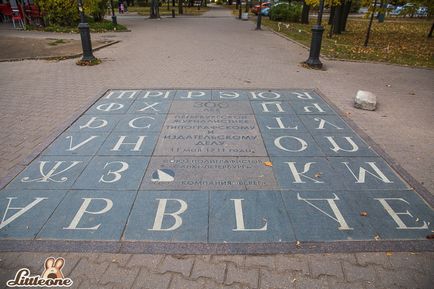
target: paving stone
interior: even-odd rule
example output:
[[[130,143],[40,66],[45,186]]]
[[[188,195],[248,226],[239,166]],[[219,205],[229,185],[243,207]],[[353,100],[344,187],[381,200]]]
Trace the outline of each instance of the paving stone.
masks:
[[[119,287],[119,284],[104,284],[93,283],[89,280],[84,280],[79,283],[77,288],[82,289],[119,289],[117,288],[124,289],[128,289],[125,287]],[[75,285],[76,284],[72,285],[75,286]],[[75,281],[74,283],[76,283]]]
[[[330,157],[329,160],[331,165],[337,174],[340,175],[343,182],[347,190],[406,190],[410,188],[390,167],[381,157]]]
[[[188,277],[190,276],[194,261],[194,257],[182,256],[173,256],[167,255],[163,261],[158,267],[158,271],[162,273],[168,272],[172,272],[181,273],[183,276]]]
[[[367,286],[374,285],[374,283],[364,282],[350,282],[352,283],[337,281],[337,279],[333,277],[327,277],[328,285],[329,288],[334,289],[367,289],[366,285]]]
[[[264,267],[268,269],[269,270],[275,270],[275,257],[271,255],[267,255],[269,256],[246,256],[245,262],[245,266],[248,267]]]
[[[309,261],[309,266],[311,270],[312,276],[313,278],[317,278],[324,275],[330,276],[334,276],[343,281],[344,279],[342,268],[341,261],[337,260],[331,255],[316,255],[308,257]]]
[[[120,267],[124,267],[131,262],[129,261],[136,255],[124,254],[115,254],[117,255],[111,254],[107,254],[101,253],[101,255],[100,253],[95,261],[99,263],[106,262],[113,263]]]
[[[152,157],[141,185],[140,190],[199,190],[204,191],[213,190],[246,190],[277,189],[278,187],[273,175],[272,168],[265,166],[264,163],[270,160],[268,158],[252,157],[249,158],[245,157],[180,157],[176,156],[168,157],[156,157]]]
[[[119,240],[133,203],[136,193],[132,191],[125,191],[120,194],[114,191],[70,191],[63,201],[56,209],[37,236],[38,239],[62,239],[64,238],[72,240]]]
[[[134,284],[131,288],[144,289],[167,289],[169,286],[170,282],[172,278],[172,274],[169,273],[163,274],[156,273],[142,268],[138,274],[138,275]]]
[[[74,189],[91,190],[137,190],[142,179],[149,161],[149,157],[127,156],[96,156],[90,162],[87,167],[76,181],[73,186]]]
[[[101,100],[109,99],[114,100],[112,99],[121,100],[134,100],[145,93],[145,91],[135,90],[119,90],[111,89],[106,92],[101,98]],[[149,92],[146,93],[150,94]]]
[[[91,132],[66,132],[58,137],[56,141],[51,144],[45,151],[44,149],[43,155],[52,156],[72,155],[89,156],[95,155],[99,149],[106,139],[108,135],[107,133]]]
[[[136,240],[157,241],[164,240],[170,242],[188,242],[203,243],[207,241],[208,233],[208,192],[165,191],[152,192],[154,191],[139,191],[129,217],[128,223],[125,230],[123,238],[126,240]],[[161,219],[156,218],[161,214]]]
[[[343,191],[308,191],[302,192],[282,191],[283,199],[287,208],[288,215],[292,222],[292,226],[297,240],[303,243],[308,241],[341,240],[361,240],[372,239],[374,235],[372,227],[368,224],[363,223],[360,215],[360,211],[355,209],[350,205],[354,203],[360,204],[366,201],[364,194],[354,194]],[[336,206],[340,212],[332,210],[332,206]],[[359,201],[353,199],[358,197],[364,199]]]
[[[196,258],[191,276],[192,279],[196,279],[202,277],[206,278],[210,278],[214,280],[218,283],[223,283],[225,274],[226,266],[225,264],[213,264],[208,262],[202,261]]]
[[[139,98],[130,106],[128,111],[128,115],[136,115],[143,114],[141,115],[156,114],[166,114],[169,112],[171,105],[171,100],[159,100],[143,99]]]
[[[131,288],[139,272],[139,268],[128,268],[122,267],[117,264],[112,262],[104,273],[101,278],[101,284],[107,283],[111,283],[124,288]]]
[[[351,264],[347,262],[342,262],[342,267],[344,272],[345,278],[348,282],[366,281],[371,283],[375,282],[375,269],[373,266],[369,267],[364,267],[356,265]]]
[[[164,255],[156,255],[146,254],[148,255],[140,254],[133,254],[126,265],[128,267],[144,267],[151,271],[155,271],[157,267],[162,261],[164,257]]]
[[[98,156],[151,156],[158,139],[159,132],[147,132],[143,133],[139,132],[119,132],[115,131],[108,136],[98,151]]]
[[[176,91],[174,90],[145,90],[141,92],[140,96],[137,97],[137,99],[143,99],[162,100],[169,100],[173,99],[176,93]]]
[[[212,100],[221,100],[228,101],[226,100],[241,101],[245,101],[249,99],[249,93],[245,90],[212,90]]]
[[[39,274],[43,272],[44,266],[45,259],[51,256],[55,256],[56,252],[50,253],[38,253],[40,252],[32,253],[28,253],[22,254],[15,252],[0,252],[0,258],[2,259],[0,268],[6,270],[12,269],[16,271],[21,268],[27,268],[32,272],[30,273]],[[12,277],[15,276],[15,272]]]
[[[97,263],[93,260],[85,258],[82,258],[79,262],[75,268],[71,273],[69,277],[74,281],[80,281],[87,280],[94,284],[98,284],[100,281],[102,285],[105,283],[102,278],[103,275],[111,263],[105,262],[101,263]]]
[[[260,288],[266,289],[270,288],[275,289],[283,289],[296,288],[295,285],[295,278],[289,273],[279,273],[267,270],[261,269],[261,283]]]
[[[175,96],[175,100],[211,100],[211,90],[177,90]]]
[[[298,271],[302,273],[303,274],[308,275],[310,274],[309,269],[308,261],[306,257],[303,255],[276,255],[275,258],[275,262],[276,270],[280,272],[285,271],[291,272]]]
[[[90,160],[90,157],[82,156],[41,156],[36,159],[22,172],[7,186],[7,189],[25,189],[30,190],[34,189],[51,190],[64,190],[69,189],[84,169]]]
[[[207,114],[212,116],[217,115],[249,114],[253,114],[253,112],[250,103],[247,101],[238,101],[234,102],[226,101],[183,101],[175,100],[172,104],[171,108],[169,113],[180,113],[180,112],[188,114]]]
[[[211,262],[216,263],[225,262],[229,262],[234,264],[237,266],[244,266],[245,260],[245,256],[241,255],[213,255],[211,261]]]
[[[392,267],[396,270],[412,270],[417,271],[423,273],[434,275],[434,253],[430,252],[413,253],[407,252],[393,252],[391,256],[388,259]]]
[[[39,232],[67,193],[65,190],[42,191],[34,190],[25,191],[19,190],[11,190],[9,191],[0,191],[0,212],[5,212],[2,220],[0,234],[0,239],[33,239]],[[17,213],[16,209],[27,208],[27,211],[20,211],[26,213],[16,219],[10,215],[6,218],[6,210]]]
[[[368,266],[373,264],[382,266],[383,268],[387,269],[391,269],[392,267],[389,256],[387,256],[385,252],[372,252],[368,253],[355,253],[356,259],[357,259],[357,263],[362,266]],[[394,254],[393,252],[392,255]]]
[[[204,281],[201,280],[197,281],[185,279],[181,276],[179,275],[175,275],[173,278],[172,283],[171,281],[170,289],[199,289],[203,288],[204,284]]]
[[[210,191],[210,198],[209,225],[209,242],[216,243],[228,242],[231,243],[243,243],[252,241],[264,243],[271,242],[275,243],[295,241],[295,236],[290,225],[290,221],[286,215],[280,192],[274,191],[252,191],[247,195],[242,191],[230,191],[226,192]],[[239,216],[243,213],[243,217]]]
[[[69,277],[74,269],[78,264],[78,263],[82,257],[80,253],[65,253],[61,252],[63,253],[53,253],[46,255],[48,258],[48,255],[56,258],[60,257],[64,258],[65,261],[64,266],[62,269],[64,276]]]
[[[303,275],[296,275],[294,285],[295,283],[295,288],[300,289],[334,289],[333,287],[329,287],[328,281],[326,276],[323,276],[318,279],[312,279],[307,277]]]
[[[408,270],[392,270],[392,271],[381,269],[383,268],[376,268],[376,278],[380,281],[376,283],[376,287],[385,288],[410,288],[425,289],[432,288],[432,275],[424,275],[416,271]]]
[[[228,264],[227,273],[225,284],[229,285],[235,283],[239,283],[244,284],[252,288],[258,288],[259,284],[259,269],[250,269],[238,268],[231,264]]]
[[[251,102],[251,105],[254,112],[256,116],[264,116],[281,117],[289,115],[295,115],[295,112],[290,103],[286,101],[274,100],[269,100],[265,101],[257,101]]]

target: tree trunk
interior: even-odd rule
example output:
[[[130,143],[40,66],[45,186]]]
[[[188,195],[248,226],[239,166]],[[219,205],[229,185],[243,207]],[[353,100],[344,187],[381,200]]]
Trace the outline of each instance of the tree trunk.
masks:
[[[340,25],[339,30],[342,34],[342,31],[344,31],[344,26],[345,10],[347,5],[346,0],[342,0],[341,3],[341,9],[339,17],[339,25]]]
[[[374,0],[374,5],[372,13],[370,19],[366,36],[364,46],[367,47],[368,45],[370,34],[372,24],[374,17],[375,12],[376,10],[377,0]]]
[[[328,24],[331,25],[333,24],[334,17],[336,8],[336,6],[332,6],[330,9],[330,13],[328,21]]]
[[[178,0],[178,14],[181,15],[183,14],[183,0]]]
[[[344,15],[342,26],[342,31],[346,31],[346,27],[347,21],[351,8],[352,0],[348,0],[350,1],[346,2],[345,6]]]
[[[309,24],[309,14],[310,6],[305,3],[307,2],[303,1],[303,8],[301,18],[301,23],[304,24]]]
[[[434,21],[431,27],[430,31],[428,35],[428,38],[432,38],[432,36],[434,28]]]
[[[159,11],[159,0],[151,0],[150,14],[150,18],[153,19],[160,18]]]
[[[334,15],[333,28],[333,33],[336,34],[341,34],[341,15],[342,15],[341,11],[343,10],[342,3],[340,4],[342,5],[336,6],[336,7]]]

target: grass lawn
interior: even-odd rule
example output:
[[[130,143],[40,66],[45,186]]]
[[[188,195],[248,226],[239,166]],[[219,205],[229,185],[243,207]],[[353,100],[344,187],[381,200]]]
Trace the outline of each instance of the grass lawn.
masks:
[[[182,15],[201,15],[205,12],[209,10],[209,8],[207,7],[200,7],[199,11],[197,7],[183,7],[183,10],[184,14]],[[136,12],[140,15],[147,16],[149,16],[150,12],[150,8],[148,7],[131,6],[127,8],[129,12]],[[170,4],[169,9],[168,11],[167,7],[167,3],[165,6],[164,4],[160,7],[159,11],[161,16],[168,16],[172,15],[172,11],[171,13],[173,7]],[[179,15],[178,12],[178,6],[174,6],[175,11],[175,15]]]
[[[115,25],[109,20],[104,20],[101,22],[94,22],[91,18],[87,18],[91,33],[92,32],[97,32],[120,31],[126,31],[128,28],[123,25],[119,24]],[[27,30],[39,30],[49,32],[75,33],[78,33],[79,31],[78,27],[76,26],[71,27],[54,25],[43,27],[39,27],[28,25],[26,27]]]
[[[388,19],[383,23],[373,22],[368,48],[363,46],[368,25],[368,19],[354,19],[348,18],[347,31],[340,35],[335,35],[331,38],[327,37],[331,26],[326,25],[324,32],[321,53],[326,56],[339,59],[356,60],[364,60],[384,62],[410,66],[434,68],[434,38],[426,38],[432,24],[432,20],[423,20],[411,21],[400,19]],[[263,24],[307,46],[310,46],[311,36],[311,28],[315,21],[311,18],[311,24],[307,25],[296,23],[282,23],[271,21],[266,17],[263,17]]]

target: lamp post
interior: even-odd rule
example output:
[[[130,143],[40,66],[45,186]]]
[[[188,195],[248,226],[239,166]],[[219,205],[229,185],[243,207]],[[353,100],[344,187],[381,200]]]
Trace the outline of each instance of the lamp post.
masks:
[[[320,24],[322,24],[322,16],[324,8],[324,0],[320,0],[320,4],[318,14],[317,24],[313,26],[314,27],[310,30],[312,31],[312,36],[310,50],[309,58],[304,62],[307,65],[312,68],[319,69],[321,69],[323,65],[319,59],[322,39],[323,31],[324,33],[324,27]]]
[[[90,35],[90,31],[88,23],[86,21],[83,9],[83,5],[82,0],[78,0],[78,5],[80,16],[80,22],[78,26],[78,27],[80,31],[80,35],[82,44],[83,54],[81,61],[92,61],[96,59],[93,55],[92,51],[92,47]]]
[[[112,18],[111,16],[112,20],[112,23],[115,25],[117,25],[117,18],[114,11],[114,5],[113,0],[110,0],[111,2]]]

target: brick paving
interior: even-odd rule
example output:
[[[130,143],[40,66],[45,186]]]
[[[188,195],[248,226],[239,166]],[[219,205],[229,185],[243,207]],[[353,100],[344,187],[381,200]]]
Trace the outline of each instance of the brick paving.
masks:
[[[434,192],[434,133],[432,129],[434,100],[432,94],[434,87],[432,70],[406,68],[397,66],[324,60],[327,71],[312,71],[300,67],[298,63],[308,58],[306,50],[268,31],[254,31],[254,24],[229,18],[180,18],[151,21],[135,18],[120,17],[119,21],[132,29],[131,33],[112,33],[94,36],[122,40],[118,44],[94,53],[103,60],[103,64],[92,67],[79,67],[74,64],[75,60],[60,61],[29,61],[0,63],[0,177],[10,174],[13,167],[26,164],[26,158],[52,134],[63,128],[63,124],[75,114],[81,112],[106,88],[178,87],[182,88],[209,87],[246,88],[265,87],[276,88],[289,87],[318,88],[338,107],[404,168],[430,191]],[[37,275],[42,269],[43,260],[50,255],[66,257],[65,273],[74,280],[74,288],[431,288],[434,274],[434,254],[429,252],[413,253],[380,253],[285,255],[259,256],[178,256],[106,254],[1,252],[0,257],[0,287],[21,267],[28,267]],[[353,97],[359,88],[376,92],[380,105],[376,112],[360,111],[352,108]]]

